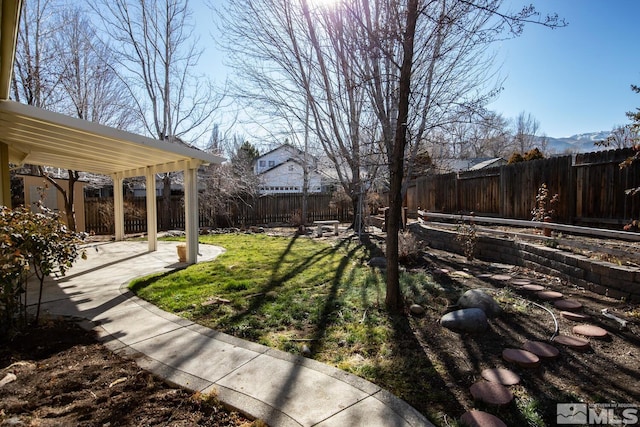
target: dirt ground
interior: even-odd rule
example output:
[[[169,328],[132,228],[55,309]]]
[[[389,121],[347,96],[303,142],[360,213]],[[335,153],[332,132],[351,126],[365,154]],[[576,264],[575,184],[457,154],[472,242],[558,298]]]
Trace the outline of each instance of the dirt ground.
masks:
[[[411,325],[426,357],[439,367],[438,371],[448,391],[446,398],[453,410],[448,415],[455,417],[469,409],[482,409],[499,416],[509,425],[532,425],[537,413],[540,417],[537,425],[556,425],[557,403],[608,403],[640,405],[640,389],[637,382],[640,377],[640,306],[609,298],[572,285],[560,278],[547,275],[526,268],[474,260],[469,262],[462,256],[426,247],[421,258],[410,269],[430,271],[441,286],[443,298],[432,300],[424,317],[411,319]],[[539,367],[531,369],[521,368],[502,360],[502,350],[508,348],[522,348],[523,343],[530,340],[549,342],[555,331],[555,320],[561,335],[574,335],[572,329],[575,325],[586,323],[598,326],[608,331],[606,339],[589,339],[591,348],[583,353],[557,344],[561,355],[555,360],[543,360]],[[484,334],[457,334],[436,325],[442,313],[454,309],[457,297],[466,290],[479,287],[494,297],[501,305],[504,311],[503,315],[490,321],[490,329]],[[516,403],[502,407],[491,407],[472,400],[469,389],[473,383],[482,379],[480,373],[484,368],[506,367],[518,373],[522,380],[519,385],[510,387],[516,398]],[[637,243],[563,235],[555,237],[564,249],[625,265],[638,265],[640,254]],[[565,319],[552,304],[537,297],[535,293],[524,291],[488,277],[496,274],[527,280],[582,303],[584,308],[579,312],[592,316],[588,321],[578,323]],[[625,327],[602,314],[603,309],[625,320]],[[549,309],[555,317],[543,309],[539,305]]]
[[[0,425],[39,426],[207,426],[215,427],[255,425],[240,414],[226,410],[216,402],[215,396],[202,396],[168,386],[158,378],[142,370],[132,361],[126,360],[112,353],[97,342],[92,333],[83,330],[70,321],[44,321],[42,326],[20,335],[8,342],[0,342],[0,384],[10,379],[14,380],[0,386]]]

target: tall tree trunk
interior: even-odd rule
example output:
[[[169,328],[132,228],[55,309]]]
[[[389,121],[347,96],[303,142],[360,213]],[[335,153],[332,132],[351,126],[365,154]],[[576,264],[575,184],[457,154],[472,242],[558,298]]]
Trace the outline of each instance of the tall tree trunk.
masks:
[[[63,197],[66,222],[67,227],[74,232],[77,231],[75,212],[75,206],[74,202],[75,198],[75,184],[79,179],[79,172],[74,170],[68,170],[68,189],[64,189],[58,182],[47,173],[44,170],[43,166],[38,166],[38,172],[49,182],[50,182]]]
[[[398,110],[398,116],[393,145],[391,150],[390,167],[389,211],[387,227],[386,252],[387,260],[386,296],[385,303],[388,310],[392,312],[401,312],[403,305],[399,281],[398,240],[399,225],[401,220],[402,200],[403,163],[407,141],[406,137],[412,69],[414,49],[414,39],[418,14],[418,0],[409,0],[407,5],[406,24],[406,30],[403,41],[403,59],[400,72]]]

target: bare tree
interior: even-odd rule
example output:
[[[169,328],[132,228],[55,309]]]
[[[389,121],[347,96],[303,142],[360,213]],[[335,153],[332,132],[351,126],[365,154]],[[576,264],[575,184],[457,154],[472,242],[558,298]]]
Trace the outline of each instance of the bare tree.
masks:
[[[54,12],[58,6],[54,0],[25,0],[22,5],[12,80],[12,93],[15,101],[42,108],[53,110],[61,98],[58,91],[59,79],[51,65],[57,63],[56,51],[53,47],[54,40],[59,28]]]
[[[156,1],[134,0],[94,0],[91,4],[93,10],[101,19],[105,32],[110,38],[119,74],[136,103],[136,114],[145,132],[158,139],[174,143],[184,140],[196,140],[209,131],[213,113],[220,106],[221,97],[216,95],[211,82],[203,76],[194,75],[194,71],[202,51],[197,47],[198,39],[194,37],[190,11],[186,0],[164,0]],[[163,174],[163,210],[171,211],[170,196],[171,175]],[[160,226],[165,229],[169,227],[170,215],[165,215],[166,221]]]
[[[621,148],[632,147],[635,145],[635,141],[637,141],[638,135],[631,126],[627,125],[618,125],[613,127],[611,133],[607,139],[609,146],[617,149]]]
[[[473,124],[470,143],[470,147],[474,157],[480,157],[484,156],[495,157],[507,157],[510,153],[509,147],[510,141],[510,136],[508,126],[508,120],[504,118],[501,114],[491,111],[487,111],[477,117],[479,120]]]
[[[119,77],[112,66],[115,59],[110,48],[102,43],[96,33],[85,11],[77,7],[64,9],[59,17],[60,26],[54,41],[57,58],[56,73],[59,77],[60,87],[65,96],[59,109],[66,109],[68,114],[86,120],[121,129],[131,129],[135,122],[132,113],[133,101],[127,92],[125,84]]]
[[[63,5],[45,0],[30,0],[23,3],[12,83],[14,100],[46,109],[63,112],[66,92],[60,89],[64,87],[61,68],[65,61],[57,47],[61,36],[69,28],[65,19]],[[63,197],[64,201],[67,227],[76,231],[74,201],[74,187],[80,176],[79,172],[67,170],[68,184],[66,189],[42,166],[37,167],[31,166],[31,173],[40,174],[54,186]]]
[[[123,129],[130,127],[132,123],[131,104],[122,82],[111,67],[110,51],[98,39],[86,15],[81,8],[59,8],[56,20],[58,29],[53,38],[52,48],[55,53],[55,60],[48,64],[49,72],[53,73],[59,83],[60,92],[63,96],[57,106],[57,110],[79,118]],[[67,170],[67,189],[43,168],[39,168],[40,173],[53,185],[63,197],[67,224],[72,230],[76,231],[75,210],[75,185],[81,176],[79,171]]]
[[[259,154],[258,150],[241,135],[236,134],[226,137],[219,130],[217,125],[211,138],[216,140],[217,146],[212,152],[220,154],[224,145],[231,161],[220,165],[210,165],[201,170],[200,180],[206,188],[199,199],[210,222],[216,226],[232,225],[228,214],[242,206],[251,206],[252,199],[257,195],[258,185],[258,179],[253,170],[253,160]],[[222,218],[226,218],[227,224],[217,222]]]
[[[401,3],[371,0],[362,0],[361,6],[354,13],[363,10],[364,17],[353,21],[363,23],[362,39],[366,41],[364,64],[370,61],[370,78],[365,80],[371,84],[372,105],[381,123],[389,164],[389,211],[387,229],[387,273],[386,306],[393,311],[401,311],[402,305],[399,283],[398,252],[398,234],[404,190],[405,159],[414,159],[420,143],[426,139],[432,131],[451,121],[451,113],[461,106],[472,109],[485,104],[487,97],[492,96],[476,89],[485,88],[490,74],[491,55],[486,55],[487,47],[506,32],[517,35],[525,24],[536,12],[528,7],[515,15],[502,13],[500,1],[432,1],[410,0]],[[543,24],[553,26],[557,21],[557,17],[548,17]]]
[[[539,121],[530,113],[523,111],[515,118],[514,127],[514,149],[523,154],[535,148],[538,141],[537,135],[540,125]]]
[[[339,183],[352,201],[353,210],[355,215],[365,186],[361,180],[372,142],[362,130],[362,123],[373,123],[367,116],[364,87],[357,80],[357,72],[350,64],[351,55],[357,44],[348,27],[341,25],[343,18],[336,16],[340,11],[313,5],[308,0],[261,0],[257,1],[231,0],[220,14],[225,16],[224,30],[229,56],[243,78],[241,96],[259,109],[267,109],[285,125],[281,127],[294,136],[308,152],[311,139],[318,141],[336,172]],[[359,228],[362,221],[354,221],[354,227]]]
[[[53,47],[54,39],[58,29],[54,12],[58,4],[52,0],[25,0],[22,5],[12,80],[12,95],[15,101],[46,109],[55,109],[60,100],[60,94],[58,90],[59,78],[51,65],[57,63],[57,56]],[[34,165],[30,165],[30,173],[35,174],[40,173],[40,169]]]
[[[489,44],[511,30],[515,35],[536,12],[532,7],[512,15],[501,13],[501,1],[477,0],[359,0],[337,3],[331,7],[321,7],[306,0],[232,0],[225,13],[232,24],[227,29],[239,55],[260,74],[265,73],[271,77],[267,82],[281,94],[278,99],[281,104],[293,103],[300,112],[305,101],[309,101],[313,119],[313,130],[334,165],[346,192],[356,204],[363,188],[362,167],[370,162],[365,156],[383,154],[389,181],[389,221],[387,225],[387,306],[395,312],[401,308],[398,259],[398,228],[404,191],[406,187],[405,174],[410,175],[419,148],[436,132],[454,119],[452,113],[460,108],[477,109],[494,93],[484,85],[491,77]],[[553,25],[552,17],[545,24]]]
[[[445,146],[449,148],[447,152],[449,157],[453,159],[465,159],[483,157],[508,157],[512,151],[512,138],[509,128],[509,121],[498,113],[482,108],[476,111],[465,110],[453,116],[451,124],[444,127],[446,140]]]

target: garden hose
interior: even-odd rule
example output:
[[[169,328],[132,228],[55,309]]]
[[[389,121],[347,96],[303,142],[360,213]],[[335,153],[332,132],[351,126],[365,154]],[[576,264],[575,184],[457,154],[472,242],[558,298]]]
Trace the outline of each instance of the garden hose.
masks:
[[[555,315],[551,310],[544,306],[538,303],[532,301],[519,295],[514,295],[515,297],[532,304],[547,311],[552,317],[555,325],[555,330],[551,337],[548,341],[552,341],[559,333],[559,325],[557,319]],[[477,289],[483,291],[488,290],[493,291],[497,290],[494,288],[481,288]]]

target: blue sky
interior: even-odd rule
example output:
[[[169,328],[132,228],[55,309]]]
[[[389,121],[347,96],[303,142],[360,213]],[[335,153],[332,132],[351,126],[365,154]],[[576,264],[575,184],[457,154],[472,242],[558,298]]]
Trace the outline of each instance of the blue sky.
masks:
[[[504,79],[502,94],[487,107],[503,114],[507,118],[515,118],[522,110],[532,114],[540,123],[539,133],[552,137],[564,137],[581,133],[611,130],[613,126],[628,123],[625,112],[640,107],[640,95],[630,91],[630,84],[640,84],[640,0],[505,0],[505,5],[517,11],[523,5],[533,3],[541,13],[556,12],[570,24],[566,27],[553,30],[533,25],[528,26],[521,37],[496,44],[500,74]],[[219,82],[227,76],[223,61],[213,45],[210,33],[216,31],[212,26],[212,12],[199,0],[191,2],[205,52],[201,61],[202,68]]]
[[[586,132],[611,130],[614,125],[629,123],[625,113],[640,106],[640,95],[631,91],[630,84],[640,85],[640,0],[558,0],[533,2],[539,11],[555,11],[569,23],[568,27],[552,30],[540,27],[529,26],[521,37],[500,44],[498,53],[502,62],[501,74],[506,78],[501,96],[488,107],[502,113],[507,117],[515,117],[522,110],[529,112],[539,120],[541,133],[554,137],[563,137]],[[525,2],[513,2],[514,7]]]

